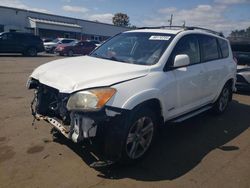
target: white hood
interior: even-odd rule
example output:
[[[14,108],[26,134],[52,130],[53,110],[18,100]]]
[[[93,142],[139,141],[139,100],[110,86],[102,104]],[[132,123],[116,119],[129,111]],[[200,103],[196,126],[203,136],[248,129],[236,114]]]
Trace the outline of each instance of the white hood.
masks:
[[[61,92],[66,93],[71,93],[80,90],[89,88],[98,87],[108,86],[124,81],[128,80],[133,79],[147,75],[149,71],[149,66],[138,65],[118,62],[114,61],[97,58],[86,56],[67,58],[53,61],[49,63],[42,65],[33,71],[30,77],[39,80],[39,82],[49,86],[57,89]]]

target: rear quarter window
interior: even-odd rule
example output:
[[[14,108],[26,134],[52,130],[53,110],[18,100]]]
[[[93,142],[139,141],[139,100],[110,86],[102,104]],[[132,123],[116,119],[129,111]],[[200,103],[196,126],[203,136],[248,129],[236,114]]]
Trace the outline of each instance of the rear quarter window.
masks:
[[[201,35],[200,38],[200,46],[202,54],[202,61],[205,61],[203,62],[219,59],[219,53],[217,43],[217,41],[215,37],[205,35]]]
[[[222,57],[225,58],[229,56],[229,52],[228,43],[227,41],[222,39],[218,39],[218,40],[222,54]]]

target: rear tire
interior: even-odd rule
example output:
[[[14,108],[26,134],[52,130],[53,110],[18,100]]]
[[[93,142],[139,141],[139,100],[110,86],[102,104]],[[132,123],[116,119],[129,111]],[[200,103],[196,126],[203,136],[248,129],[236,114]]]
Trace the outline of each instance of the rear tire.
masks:
[[[35,47],[31,47],[27,49],[25,53],[25,55],[32,57],[38,56],[37,55],[37,51]]]
[[[230,85],[231,84],[226,84],[223,88],[219,96],[219,97],[215,103],[212,110],[215,114],[220,114],[224,113],[228,106],[228,104],[230,100],[232,93],[232,89]]]

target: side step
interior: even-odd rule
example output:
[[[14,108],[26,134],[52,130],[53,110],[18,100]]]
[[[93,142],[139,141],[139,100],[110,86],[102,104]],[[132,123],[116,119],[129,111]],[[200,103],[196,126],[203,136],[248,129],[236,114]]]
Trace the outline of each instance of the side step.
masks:
[[[170,122],[177,123],[181,122],[192,117],[197,115],[208,110],[212,108],[212,107],[213,106],[209,105],[194,111],[183,115],[174,119],[175,120],[170,120]]]

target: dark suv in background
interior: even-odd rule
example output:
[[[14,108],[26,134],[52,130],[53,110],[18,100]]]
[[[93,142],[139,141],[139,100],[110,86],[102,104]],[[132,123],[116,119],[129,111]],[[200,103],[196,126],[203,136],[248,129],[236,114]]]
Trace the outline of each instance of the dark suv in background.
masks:
[[[44,51],[43,41],[37,36],[34,35],[29,33],[11,32],[3,32],[5,33],[0,33],[0,53],[22,53],[23,55],[30,56],[37,56],[37,53],[40,52]]]

